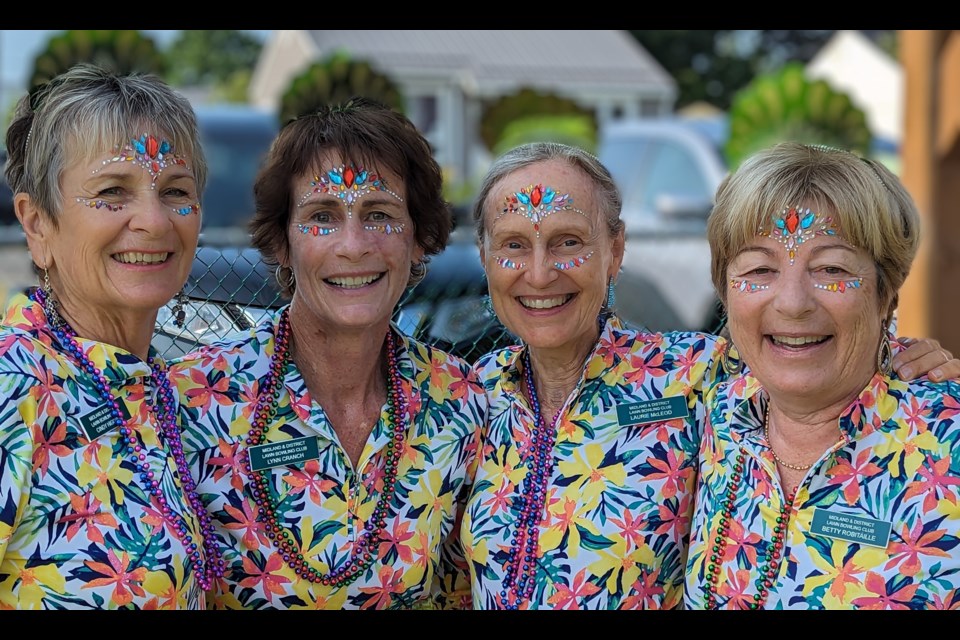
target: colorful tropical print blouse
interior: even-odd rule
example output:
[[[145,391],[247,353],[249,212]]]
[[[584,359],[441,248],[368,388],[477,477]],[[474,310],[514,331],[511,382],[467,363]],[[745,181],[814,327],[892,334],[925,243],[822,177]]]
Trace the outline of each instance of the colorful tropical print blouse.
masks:
[[[171,364],[171,378],[178,387],[189,421],[183,445],[199,484],[198,489],[223,539],[227,575],[212,604],[213,608],[304,609],[469,608],[469,581],[458,534],[462,510],[473,481],[487,403],[481,386],[466,361],[391,331],[401,345],[398,365],[408,412],[395,485],[385,482],[385,464],[395,450],[391,440],[389,407],[385,404],[355,469],[321,407],[312,398],[301,375],[292,361],[286,369],[275,415],[264,430],[263,445],[297,447],[309,445],[305,459],[262,469],[274,503],[281,535],[289,536],[309,570],[325,576],[348,567],[365,530],[380,517],[385,525],[372,549],[373,560],[352,583],[339,586],[313,582],[293,569],[271,540],[271,531],[254,498],[247,441],[261,383],[268,372],[275,345],[276,319],[266,321],[237,342],[204,348]],[[389,490],[394,491],[384,514],[377,512],[379,498]],[[273,450],[271,461],[283,461],[283,455]]]
[[[721,608],[816,609],[887,609],[960,608],[960,387],[955,380],[936,384],[922,377],[908,383],[877,374],[838,420],[844,438],[813,465],[797,489],[792,505],[788,503],[762,429],[767,396],[752,375],[718,386],[708,397],[709,416],[705,431],[684,604],[705,609],[708,585],[716,583],[716,605]],[[732,495],[725,535],[718,530],[726,499]],[[778,518],[786,524],[779,549],[773,544]],[[706,568],[719,562],[717,579],[705,581]]]
[[[96,436],[103,406],[91,375],[61,351],[62,346],[48,329],[42,307],[20,293],[12,297],[0,328],[0,608],[33,609],[142,609],[205,608],[204,592],[198,586],[185,544],[163,516],[163,507],[146,487],[140,471],[125,452],[130,443],[114,428]],[[163,442],[157,418],[149,406],[155,402],[156,385],[150,382],[154,373],[146,362],[122,349],[78,337],[83,352],[100,368],[122,410],[131,416],[126,423],[141,450],[141,464],[146,462],[168,506],[186,522],[194,541],[201,540],[197,518],[185,498],[175,460]]]
[[[489,424],[475,486],[463,523],[463,539],[471,571],[474,608],[503,608],[515,604],[520,608],[581,609],[672,608],[680,606],[693,496],[704,392],[720,373],[719,358],[724,342],[714,336],[687,332],[652,334],[625,329],[616,317],[608,319],[594,349],[586,361],[580,381],[561,410],[551,453],[552,471],[546,481],[545,507],[536,516],[538,541],[534,560],[518,573],[533,584],[530,597],[504,599],[506,578],[519,552],[516,536],[526,501],[535,482],[526,477],[534,462],[531,451],[535,415],[522,390],[524,347],[509,347],[483,356],[475,365],[490,402]]]

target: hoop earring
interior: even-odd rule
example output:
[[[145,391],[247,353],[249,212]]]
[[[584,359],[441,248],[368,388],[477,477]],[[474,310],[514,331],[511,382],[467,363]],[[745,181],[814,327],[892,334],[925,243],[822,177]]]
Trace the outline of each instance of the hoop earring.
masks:
[[[424,278],[427,272],[427,264],[422,260],[420,260],[411,264],[410,275],[408,283],[408,288],[416,287]]]
[[[743,361],[737,349],[732,341],[728,341],[721,355],[721,365],[723,369],[727,374],[732,376],[737,375],[743,371]]]
[[[275,270],[275,279],[281,289],[285,291],[294,287],[295,283],[295,277],[291,268],[289,276],[285,283],[282,279],[282,273],[283,265],[278,264]]]
[[[877,367],[879,372],[886,376],[890,376],[893,370],[892,363],[893,355],[889,340],[887,338],[885,334],[881,340],[877,355]]]
[[[174,299],[175,303],[172,308],[173,324],[178,328],[182,329],[185,325],[185,307],[188,301],[184,286],[176,295]]]
[[[482,296],[481,302],[484,309],[491,317],[496,318],[496,313],[493,306],[492,299],[489,294]]]
[[[55,298],[49,276],[48,268],[44,267],[44,276],[42,288],[44,296],[43,308],[49,325],[55,329],[63,328],[64,322],[58,311],[59,303]]]

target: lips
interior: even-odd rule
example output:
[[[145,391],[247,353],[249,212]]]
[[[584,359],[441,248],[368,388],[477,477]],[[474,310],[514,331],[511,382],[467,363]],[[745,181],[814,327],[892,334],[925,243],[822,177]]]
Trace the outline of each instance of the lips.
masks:
[[[359,276],[341,277],[333,277],[325,279],[325,282],[334,286],[347,289],[357,289],[368,285],[382,278],[384,273]]]
[[[149,253],[131,251],[114,254],[112,257],[117,261],[126,264],[159,264],[165,262],[171,254],[169,252],[153,253]]]
[[[520,304],[526,308],[531,309],[549,309],[561,306],[565,304],[574,297],[572,293],[567,295],[557,296],[546,298],[530,298],[521,296],[517,298]]]

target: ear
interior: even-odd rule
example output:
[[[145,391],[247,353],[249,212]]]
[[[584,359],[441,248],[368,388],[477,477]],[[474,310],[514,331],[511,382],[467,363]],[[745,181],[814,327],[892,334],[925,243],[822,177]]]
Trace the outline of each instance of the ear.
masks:
[[[52,236],[56,231],[53,221],[36,206],[30,195],[21,192],[14,195],[14,211],[24,230],[26,237],[28,248],[34,263],[41,269],[49,269],[53,264],[48,245]]]
[[[415,242],[415,246],[414,246],[412,263],[416,263],[421,261],[424,258],[425,252],[424,248],[418,243]]]

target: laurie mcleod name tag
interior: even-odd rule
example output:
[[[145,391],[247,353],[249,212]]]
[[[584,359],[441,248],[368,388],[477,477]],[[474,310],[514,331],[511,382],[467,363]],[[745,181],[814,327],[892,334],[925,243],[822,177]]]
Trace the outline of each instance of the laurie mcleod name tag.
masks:
[[[859,543],[882,548],[886,548],[892,527],[892,523],[860,516],[835,512],[820,508],[815,508],[813,518],[810,529],[811,533],[842,540]]]
[[[285,441],[252,446],[248,447],[250,463],[252,471],[258,471],[273,467],[291,465],[298,465],[310,460],[319,459],[319,448],[316,436],[308,436]]]
[[[658,399],[616,406],[619,426],[630,426],[687,417],[688,413],[687,400],[685,396],[672,396]]]

